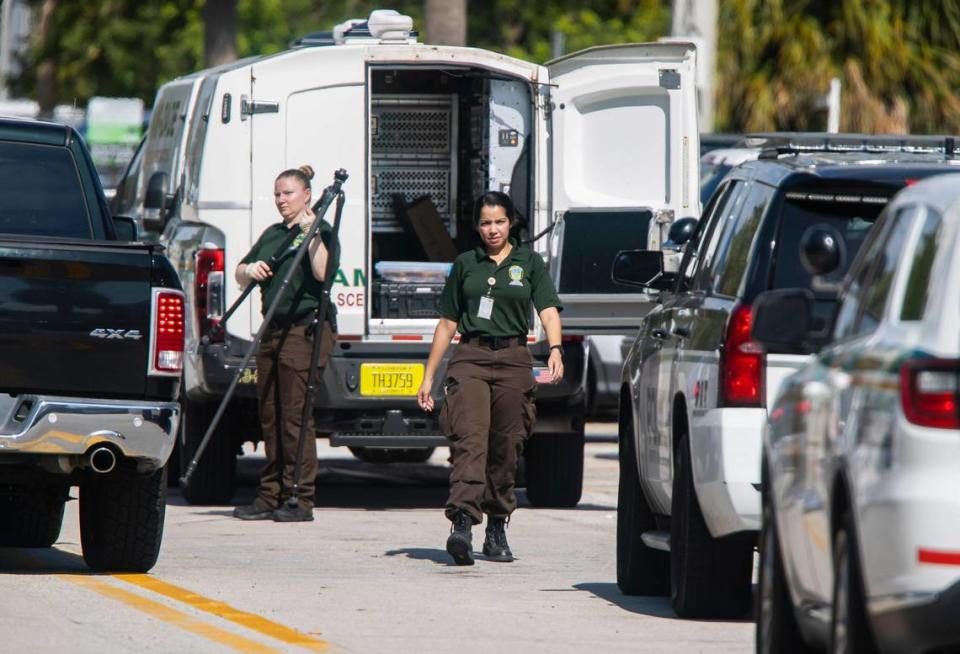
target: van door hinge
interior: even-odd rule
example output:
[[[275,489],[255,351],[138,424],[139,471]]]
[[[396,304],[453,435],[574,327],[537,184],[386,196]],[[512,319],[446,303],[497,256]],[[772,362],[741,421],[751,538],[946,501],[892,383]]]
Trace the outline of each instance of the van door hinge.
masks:
[[[674,69],[661,69],[659,72],[659,83],[660,87],[669,90],[676,90],[681,88],[681,77],[679,72]]]
[[[240,112],[241,120],[246,120],[248,116],[256,114],[275,113],[279,113],[279,103],[268,101],[252,101],[246,95],[242,95]]]

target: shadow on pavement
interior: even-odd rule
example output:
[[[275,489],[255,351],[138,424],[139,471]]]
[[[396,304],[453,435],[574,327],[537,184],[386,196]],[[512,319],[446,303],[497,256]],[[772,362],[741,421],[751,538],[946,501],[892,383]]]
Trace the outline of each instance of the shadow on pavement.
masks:
[[[400,548],[385,552],[385,557],[402,556],[414,560],[427,560],[440,565],[452,567],[457,567],[451,560],[450,556],[445,550],[432,548]]]
[[[647,596],[629,596],[622,593],[616,583],[593,582],[573,585],[575,589],[592,593],[593,595],[627,611],[638,614],[675,620],[682,620],[673,612],[669,597]],[[709,620],[698,620],[698,622],[739,623],[750,623],[754,621],[746,615],[743,619]]]
[[[14,548],[0,547],[0,574],[27,575],[68,574],[76,574],[91,575],[95,574],[88,568],[81,555],[54,547],[50,548]]]

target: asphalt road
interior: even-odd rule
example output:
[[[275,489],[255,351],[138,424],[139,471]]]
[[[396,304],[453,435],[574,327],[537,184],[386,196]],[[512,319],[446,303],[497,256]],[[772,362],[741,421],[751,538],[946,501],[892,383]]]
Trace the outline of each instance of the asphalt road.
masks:
[[[675,619],[665,598],[625,597],[615,586],[615,550],[617,471],[615,425],[590,424],[584,490],[582,503],[574,510],[531,509],[523,497],[507,533],[518,561],[503,565],[478,559],[475,567],[453,567],[443,549],[449,526],[441,511],[445,496],[447,449],[439,449],[428,463],[380,466],[358,462],[345,450],[322,447],[318,505],[313,523],[240,522],[230,517],[231,507],[191,507],[173,490],[168,501],[165,536],[159,562],[149,575],[91,575],[81,559],[76,502],[70,502],[59,542],[50,550],[0,549],[0,652],[299,652],[577,652],[749,652],[752,648],[753,624],[746,621],[696,622]],[[242,487],[235,502],[250,502],[261,459],[254,455],[241,458]],[[476,550],[482,541],[482,528],[474,528]]]

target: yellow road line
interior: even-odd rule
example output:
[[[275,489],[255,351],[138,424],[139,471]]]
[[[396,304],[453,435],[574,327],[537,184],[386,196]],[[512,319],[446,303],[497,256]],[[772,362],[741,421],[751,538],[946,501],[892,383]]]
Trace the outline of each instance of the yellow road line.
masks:
[[[260,616],[237,609],[225,603],[207,598],[190,591],[145,574],[115,574],[115,578],[186,604],[196,609],[212,614],[256,632],[280,641],[314,651],[325,651],[329,644],[325,641],[269,620]]]
[[[127,590],[115,586],[93,576],[61,574],[57,577],[88,589],[137,609],[153,617],[168,623],[244,654],[269,654],[279,651],[262,644],[198,620],[186,614]]]

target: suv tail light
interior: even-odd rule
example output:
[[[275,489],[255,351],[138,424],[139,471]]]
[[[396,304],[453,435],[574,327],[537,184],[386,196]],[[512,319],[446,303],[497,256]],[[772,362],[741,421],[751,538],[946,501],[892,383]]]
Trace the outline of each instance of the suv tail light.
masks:
[[[752,309],[748,306],[743,305],[735,307],[728,324],[720,364],[721,390],[721,406],[734,407],[762,407],[764,403],[764,379],[765,357],[762,346],[751,339]]]
[[[211,335],[211,331],[212,327],[220,322],[223,314],[224,288],[224,249],[201,249],[196,253],[195,294],[195,303],[198,325],[198,337],[210,335],[213,342],[223,342],[223,332],[218,330]]]
[[[149,373],[153,375],[171,375],[178,376],[182,373],[183,365],[185,321],[184,296],[181,292],[165,289],[155,289],[153,297],[151,335],[150,366]]]
[[[905,417],[910,422],[919,426],[948,429],[960,429],[960,413],[958,413],[958,392],[960,392],[960,361],[936,359],[920,359],[905,362],[900,368],[900,389],[901,403]]]

